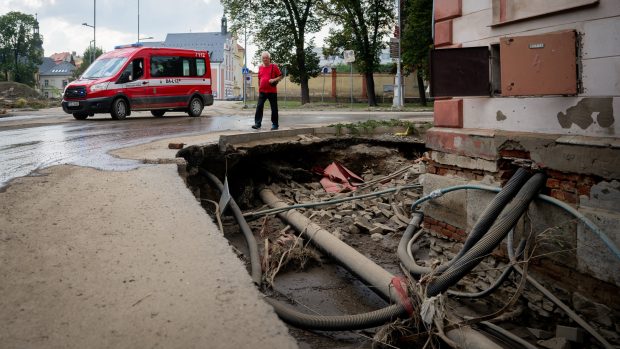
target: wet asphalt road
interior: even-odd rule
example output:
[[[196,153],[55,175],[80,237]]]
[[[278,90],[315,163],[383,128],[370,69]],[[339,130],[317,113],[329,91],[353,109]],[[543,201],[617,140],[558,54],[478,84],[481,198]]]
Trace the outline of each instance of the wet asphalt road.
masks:
[[[68,164],[91,167],[106,170],[130,170],[142,165],[139,161],[115,158],[107,153],[112,150],[181,135],[203,134],[211,132],[245,130],[253,132],[250,127],[253,123],[253,111],[232,108],[224,102],[211,108],[207,107],[200,118],[190,118],[184,113],[170,113],[162,118],[154,118],[147,112],[135,112],[124,121],[112,120],[108,114],[100,114],[82,121],[78,121],[58,108],[33,112],[21,112],[14,116],[0,118],[0,188],[4,186],[13,178],[29,175],[36,170],[55,165]],[[416,113],[324,111],[303,112],[281,110],[280,128],[347,122],[365,121],[370,119],[387,120],[398,118],[430,120],[430,113]],[[263,127],[269,127],[269,112],[266,111]]]

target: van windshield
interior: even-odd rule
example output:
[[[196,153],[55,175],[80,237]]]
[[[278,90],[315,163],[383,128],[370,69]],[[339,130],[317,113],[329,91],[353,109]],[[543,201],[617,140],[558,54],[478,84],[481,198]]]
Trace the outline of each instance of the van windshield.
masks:
[[[114,58],[109,58],[99,59],[89,66],[87,70],[83,73],[82,78],[87,79],[94,79],[108,77],[115,75],[128,59],[125,57],[116,57]]]

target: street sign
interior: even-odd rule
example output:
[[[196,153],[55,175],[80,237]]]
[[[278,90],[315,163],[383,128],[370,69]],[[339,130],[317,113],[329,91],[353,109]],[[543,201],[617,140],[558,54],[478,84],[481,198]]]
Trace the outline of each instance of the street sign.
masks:
[[[330,72],[330,68],[326,66],[322,68],[322,73],[324,74],[328,74]]]
[[[242,70],[242,74],[246,75],[249,74],[249,69],[247,67],[243,67]]]
[[[343,59],[345,63],[351,63],[355,62],[355,52],[352,50],[346,50],[343,52],[344,58],[345,59]]]
[[[252,76],[251,75],[247,75],[245,76],[245,80],[247,83],[251,83],[252,79]]]

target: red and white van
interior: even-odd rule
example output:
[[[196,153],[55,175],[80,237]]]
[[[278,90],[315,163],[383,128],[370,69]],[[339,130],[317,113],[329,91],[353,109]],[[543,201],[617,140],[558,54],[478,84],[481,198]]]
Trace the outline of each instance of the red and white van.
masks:
[[[184,111],[194,117],[200,116],[204,107],[213,104],[209,55],[206,51],[199,51],[180,49],[143,47],[138,44],[117,47],[114,51],[103,54],[92,63],[79,79],[70,83],[64,91],[62,105],[64,111],[74,116],[77,120],[82,120],[97,113],[110,113],[113,119],[124,119],[136,110],[150,110],[153,116],[160,117],[167,111]]]

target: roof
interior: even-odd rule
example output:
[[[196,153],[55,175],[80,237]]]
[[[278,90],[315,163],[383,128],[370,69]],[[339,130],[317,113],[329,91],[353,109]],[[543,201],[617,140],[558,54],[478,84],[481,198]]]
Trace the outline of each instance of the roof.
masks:
[[[181,48],[197,50],[208,51],[210,55],[211,62],[223,62],[224,48],[226,41],[231,39],[231,33],[222,34],[221,32],[200,32],[198,33],[172,33],[168,34],[164,43],[165,47]]]
[[[59,61],[63,61],[70,62],[72,57],[71,53],[67,52],[62,52],[60,53],[55,53],[50,56],[51,59],[58,62]]]
[[[64,61],[56,62],[51,58],[47,57],[43,57],[43,63],[39,67],[39,76],[68,76],[73,74],[73,71],[77,68],[73,64]]]

